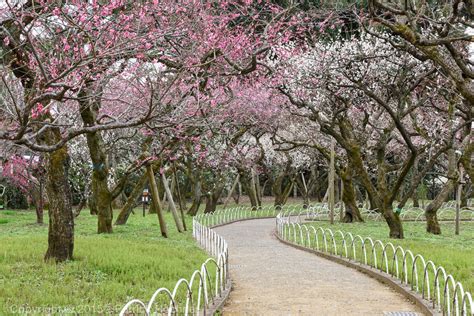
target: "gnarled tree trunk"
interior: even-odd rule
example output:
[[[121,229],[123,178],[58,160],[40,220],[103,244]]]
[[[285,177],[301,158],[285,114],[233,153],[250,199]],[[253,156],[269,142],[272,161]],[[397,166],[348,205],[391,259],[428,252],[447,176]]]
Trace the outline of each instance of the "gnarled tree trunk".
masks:
[[[389,233],[389,237],[391,238],[402,239],[404,238],[404,232],[401,220],[399,214],[393,212],[393,209],[391,205],[389,206],[385,206],[383,209],[383,215],[389,227],[390,232]]]
[[[44,184],[40,183],[38,188],[33,189],[32,196],[33,202],[35,207],[36,217],[36,223],[39,224],[43,224],[44,222],[43,218],[44,212],[44,206],[42,194],[43,194],[43,185]]]
[[[206,196],[206,204],[205,208],[204,213],[211,213],[215,212],[220,197],[224,188],[224,184],[221,184],[217,186],[219,187],[214,188],[214,189],[211,193]]]
[[[343,185],[344,189],[342,193],[342,200],[344,204],[345,208],[345,212],[342,221],[346,223],[357,222],[362,222],[364,221],[360,213],[360,211],[357,205],[355,189],[353,184],[352,177],[352,168],[347,167],[343,170],[340,175]]]
[[[456,168],[456,158],[454,149],[449,149],[447,155],[448,153],[448,169],[447,176],[448,180],[444,185],[442,189],[438,194],[433,200],[426,208],[425,212],[426,220],[427,224],[426,229],[428,233],[437,234],[441,234],[441,228],[437,216],[437,212],[449,195],[454,189],[456,183],[458,179],[458,174]]]
[[[280,208],[284,205],[285,205],[290,194],[292,189],[293,189],[294,181],[293,179],[289,177],[287,172],[281,172],[275,180],[272,186],[272,190],[275,198],[274,205],[276,208]],[[288,176],[288,180],[285,184],[285,181],[284,181]]]
[[[259,206],[257,196],[256,190],[252,180],[251,181],[251,176],[242,169],[243,170],[239,170],[240,177],[240,181],[241,185],[247,194],[249,198],[252,208],[256,210]]]
[[[49,202],[49,219],[48,242],[48,248],[45,256],[45,260],[52,260],[59,262],[73,259],[74,241],[74,216],[72,206],[72,198],[68,178],[69,158],[66,146],[51,153],[47,154],[46,165],[46,190]],[[50,143],[54,143],[59,135],[52,136],[53,132],[47,132],[49,137],[55,139]]]
[[[112,208],[112,196],[108,184],[108,180],[109,170],[108,163],[102,136],[99,131],[86,134],[87,143],[93,166],[91,192],[91,199],[94,203],[91,205],[91,212],[97,212],[98,218],[98,233],[113,233],[112,222],[113,217]],[[100,108],[100,89],[94,89],[93,84],[89,82],[79,94],[80,98],[81,109],[80,113],[83,121],[86,126],[91,126],[95,125],[98,112]]]
[[[188,215],[195,216],[198,212],[201,204],[202,198],[202,188],[200,179],[195,179],[195,181],[191,181],[192,183],[193,190],[192,194],[193,194],[192,198],[192,202],[191,206],[187,212]]]
[[[115,225],[125,225],[129,217],[133,210],[134,204],[135,206],[136,201],[142,193],[142,191],[144,187],[147,182],[147,176],[146,171],[140,178],[137,182],[123,207],[116,220]]]

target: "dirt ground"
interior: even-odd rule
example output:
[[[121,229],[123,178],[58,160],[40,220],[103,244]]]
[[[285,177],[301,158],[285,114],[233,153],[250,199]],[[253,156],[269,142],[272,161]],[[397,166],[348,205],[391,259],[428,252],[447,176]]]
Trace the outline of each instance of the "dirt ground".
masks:
[[[223,312],[224,316],[235,315],[383,315],[390,312],[415,312],[422,315],[416,306],[385,285],[355,270],[324,259],[317,256],[282,244],[272,235],[275,225],[275,219],[263,219],[236,223],[215,229],[229,242],[230,271],[233,282],[233,290]]]

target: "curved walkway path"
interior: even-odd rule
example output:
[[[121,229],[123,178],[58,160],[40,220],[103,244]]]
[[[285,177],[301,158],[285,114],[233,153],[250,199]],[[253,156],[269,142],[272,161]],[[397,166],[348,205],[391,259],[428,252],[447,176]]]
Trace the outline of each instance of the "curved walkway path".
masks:
[[[225,238],[229,247],[230,272],[233,283],[233,289],[223,311],[223,315],[367,315],[412,315],[405,312],[415,312],[422,316],[417,307],[402,296],[381,283],[355,270],[324,259],[312,254],[282,244],[273,235],[275,219],[260,219],[236,223],[216,228],[217,232]]]

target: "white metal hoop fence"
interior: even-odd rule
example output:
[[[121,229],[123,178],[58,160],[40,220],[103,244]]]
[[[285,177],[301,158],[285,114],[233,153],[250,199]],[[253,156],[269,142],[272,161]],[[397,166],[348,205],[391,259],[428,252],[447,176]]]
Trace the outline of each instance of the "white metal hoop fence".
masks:
[[[157,289],[148,302],[137,299],[133,299],[124,305],[119,315],[122,316],[139,314],[148,316],[157,314],[178,315],[206,315],[208,309],[216,303],[230,287],[228,268],[228,247],[226,241],[212,229],[212,227],[238,220],[253,218],[270,217],[275,217],[278,211],[269,207],[253,210],[247,207],[239,207],[230,209],[217,211],[211,214],[199,214],[193,220],[193,236],[199,245],[212,256],[205,261],[197,271],[196,269],[189,279],[180,278],[173,289],[161,288]],[[292,210],[296,209],[295,205]]]
[[[437,266],[432,260],[427,260],[421,255],[394,245],[390,242],[385,243],[368,237],[355,236],[349,232],[335,231],[328,228],[318,227],[303,223],[304,220],[312,220],[314,212],[306,210],[298,213],[293,210],[281,212],[276,218],[277,234],[282,239],[304,247],[344,258],[348,260],[364,264],[387,274],[410,286],[413,291],[420,293],[423,298],[431,303],[433,308],[445,315],[468,316],[474,315],[474,306],[471,293],[464,290],[462,284],[456,281],[452,275],[447,273],[443,266]]]

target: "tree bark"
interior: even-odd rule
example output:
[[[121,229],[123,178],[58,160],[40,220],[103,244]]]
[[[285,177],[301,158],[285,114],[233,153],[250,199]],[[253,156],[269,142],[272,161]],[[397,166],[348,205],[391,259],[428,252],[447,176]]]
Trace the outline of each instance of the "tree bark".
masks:
[[[413,202],[413,207],[418,207],[420,206],[419,202],[417,189],[416,188],[412,196]]]
[[[402,224],[398,213],[393,212],[392,206],[386,206],[383,211],[383,215],[389,227],[390,232],[389,233],[389,238],[403,239],[404,237],[404,233]]]
[[[193,188],[193,192],[192,202],[191,206],[187,212],[188,215],[195,216],[198,212],[201,204],[202,196],[202,191],[201,182],[199,179],[195,179],[195,181],[192,181]]]
[[[240,182],[243,188],[246,192],[249,197],[252,209],[256,210],[257,208],[258,210],[258,199],[257,201],[255,186],[252,185],[251,176],[249,176],[247,172],[247,175],[243,169],[241,169],[240,171],[239,169],[240,178]]]
[[[458,174],[456,168],[456,155],[454,149],[450,149],[448,152],[448,169],[447,176],[448,180],[444,185],[442,189],[438,194],[433,200],[426,208],[425,213],[427,224],[426,229],[428,233],[436,234],[437,235],[441,234],[441,228],[439,224],[437,216],[437,212],[452,191],[453,191],[457,181],[458,181]]]
[[[142,193],[142,191],[147,182],[147,173],[145,172],[140,178],[134,187],[126,202],[118,216],[115,222],[115,225],[125,225],[135,205],[136,201]]]
[[[359,209],[357,205],[355,189],[353,184],[352,177],[352,168],[348,167],[344,169],[346,170],[342,170],[340,175],[343,185],[344,189],[342,193],[342,200],[345,206],[345,212],[342,221],[346,223],[359,222],[364,222]]]
[[[45,186],[49,202],[49,219],[48,242],[48,248],[45,256],[45,260],[53,260],[56,262],[61,262],[73,259],[74,241],[74,216],[72,206],[72,197],[68,179],[69,157],[66,146],[60,149],[52,152],[47,155],[46,171],[47,173]],[[53,138],[52,144],[58,135],[51,136],[55,133],[51,131],[47,133]]]
[[[44,222],[44,212],[43,191],[43,185],[42,181],[45,179],[41,179],[38,184],[38,185],[34,184],[34,186],[31,190],[30,196],[35,207],[36,219],[36,223],[39,224],[43,224]]]
[[[233,196],[234,203],[238,205],[240,201],[240,198],[242,194],[242,185],[239,179],[237,186],[237,190],[235,190],[235,194]]]
[[[97,215],[98,213],[97,205],[96,200],[96,196],[93,194],[91,194],[88,198],[88,204],[91,216],[92,215]],[[91,181],[92,183],[92,180]],[[91,185],[92,187],[92,184]]]
[[[274,207],[277,208],[281,208],[283,205],[283,181],[285,177],[284,173],[277,176],[272,186],[272,190],[274,195]]]
[[[285,205],[287,202],[292,190],[294,186],[294,182],[293,179],[290,179],[290,181],[285,188],[284,192],[283,193],[283,204],[281,205]]]
[[[205,208],[204,213],[212,213],[216,211],[217,205],[220,197],[224,188],[224,184],[223,186],[222,184],[217,186],[211,193],[206,196],[206,204]]]
[[[86,138],[90,156],[93,165],[91,191],[91,198],[94,204],[91,208],[91,211],[97,212],[98,218],[98,233],[113,233],[112,221],[113,217],[112,206],[112,196],[108,184],[109,168],[103,140],[100,132],[86,133]],[[79,93],[81,109],[80,114],[85,126],[92,126],[96,124],[97,115],[100,108],[100,99],[101,89],[93,86],[93,82],[87,84]]]
[[[183,227],[184,231],[187,231],[186,223],[185,219],[184,208],[185,210],[185,205],[183,205],[183,200],[181,194],[180,186],[179,184],[179,180],[177,176],[176,168],[176,164],[174,164],[173,173],[174,178],[176,185],[176,194],[179,204],[180,212],[182,220]]]

